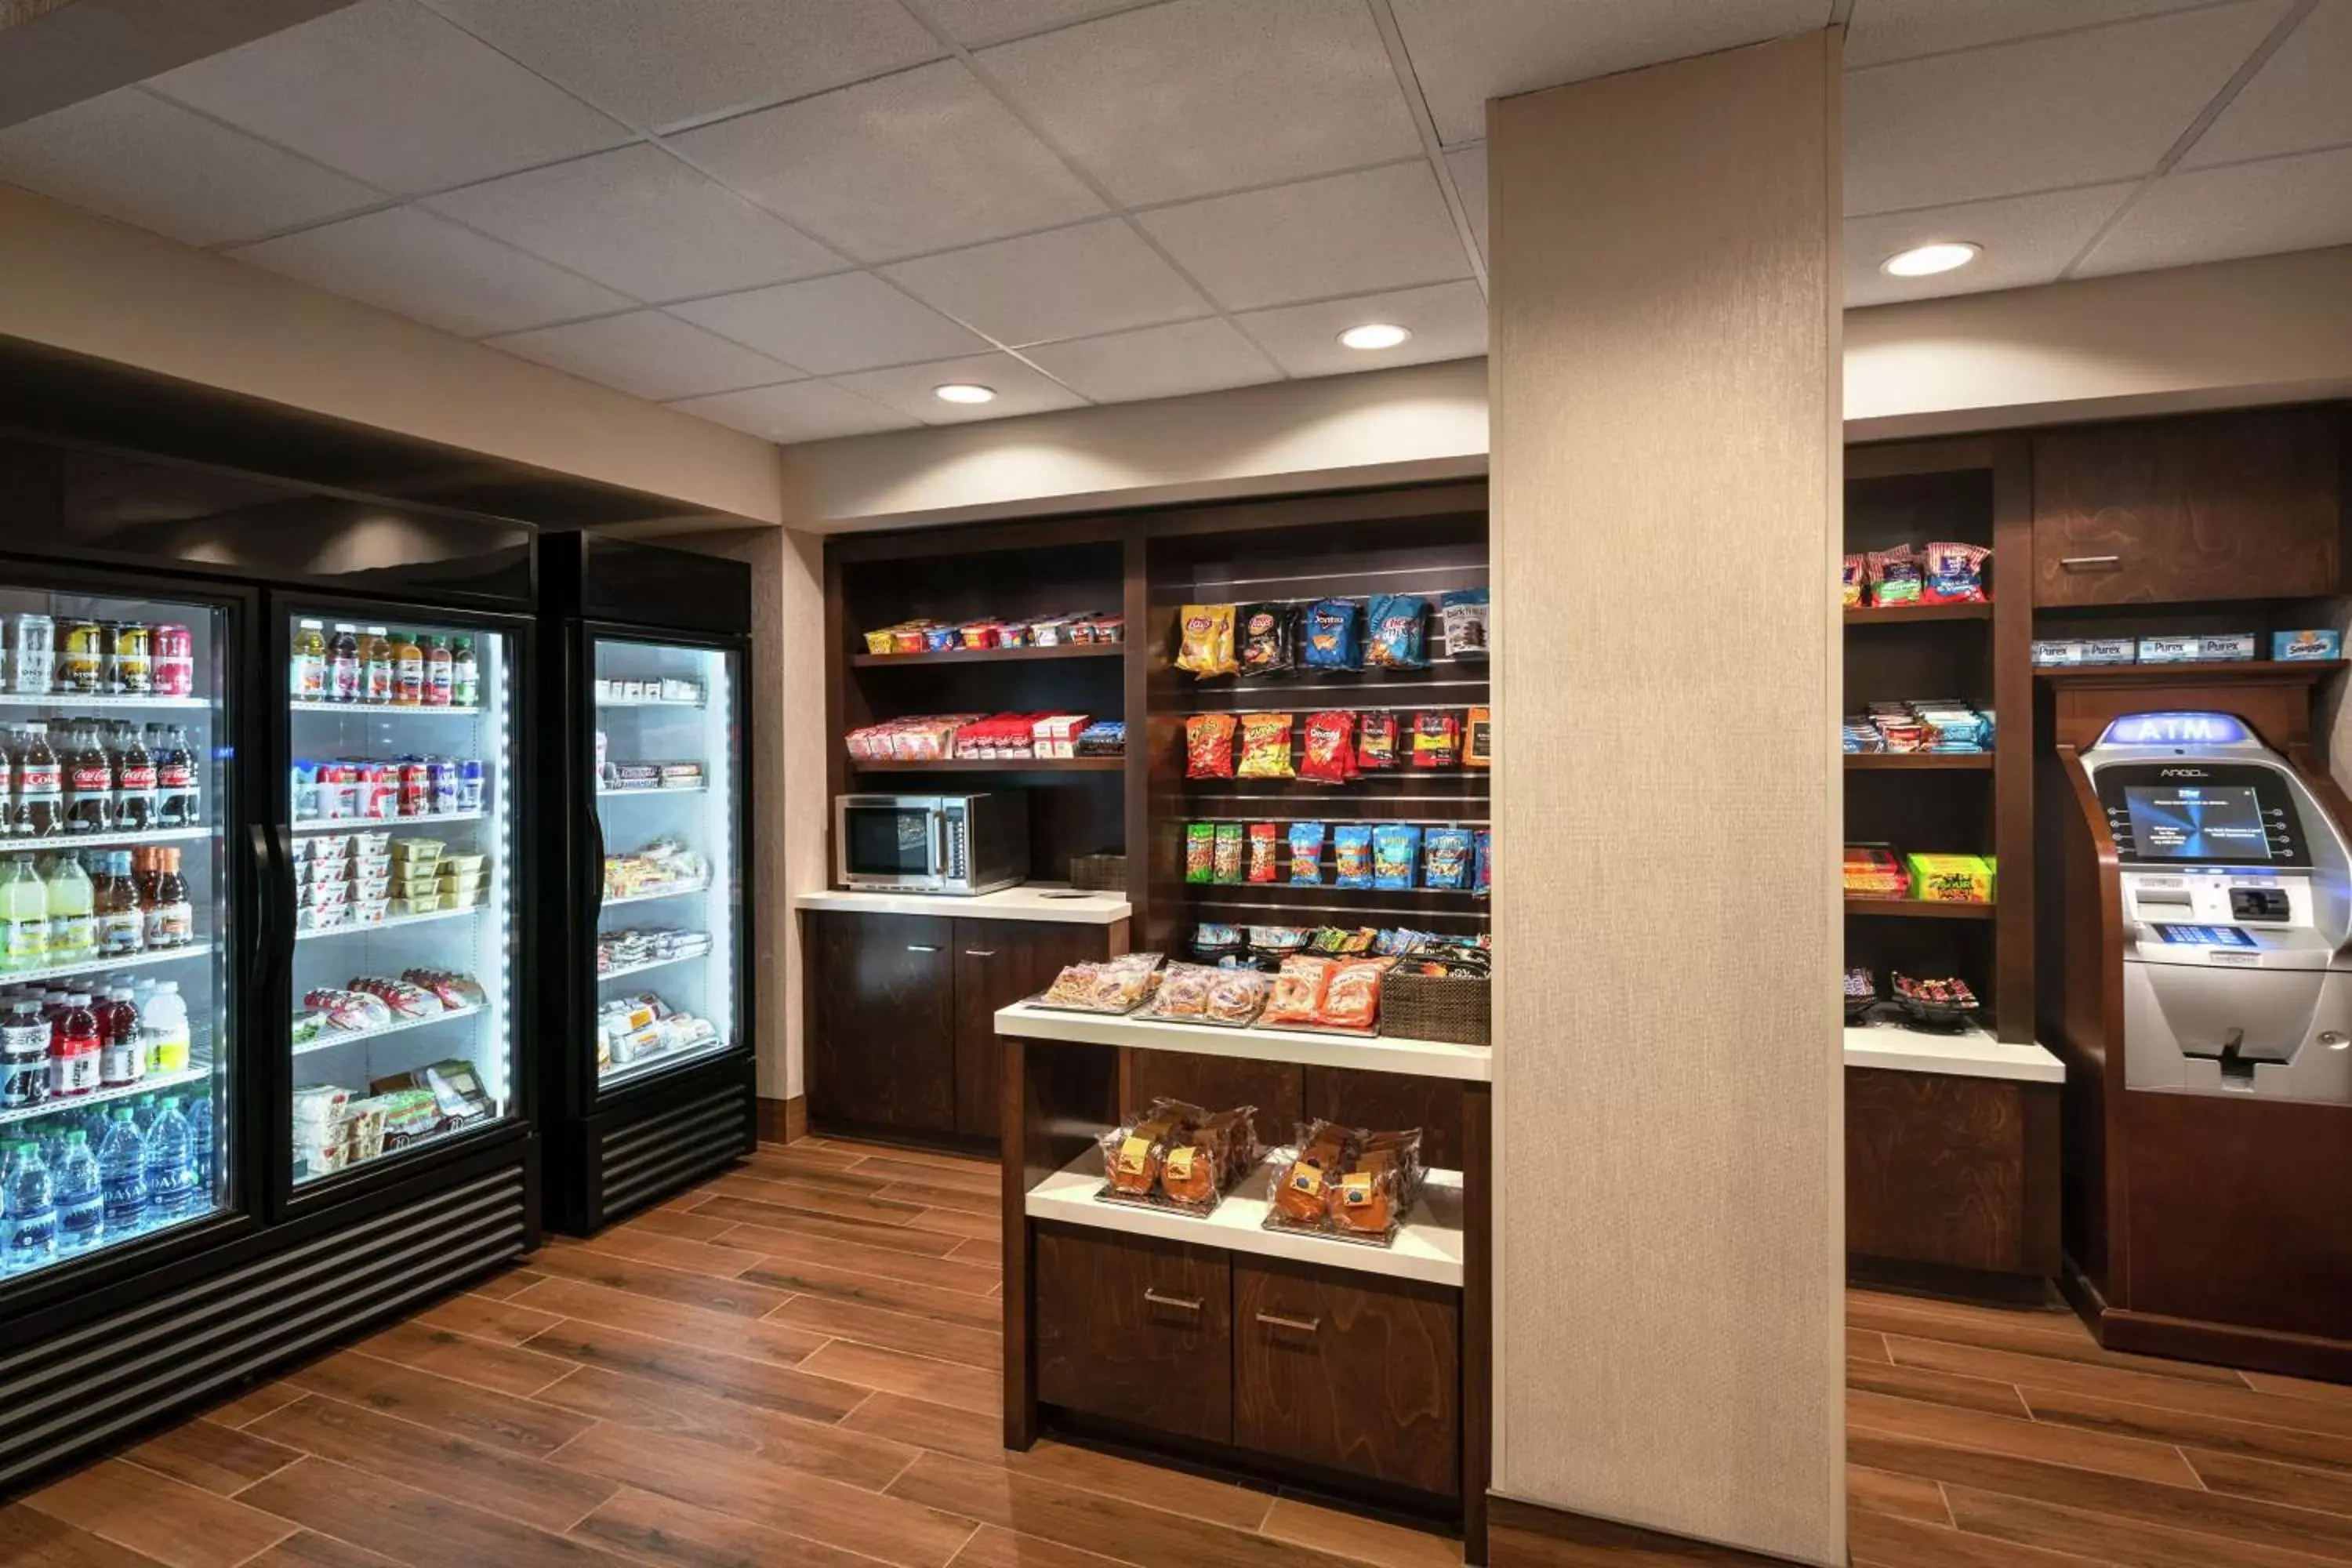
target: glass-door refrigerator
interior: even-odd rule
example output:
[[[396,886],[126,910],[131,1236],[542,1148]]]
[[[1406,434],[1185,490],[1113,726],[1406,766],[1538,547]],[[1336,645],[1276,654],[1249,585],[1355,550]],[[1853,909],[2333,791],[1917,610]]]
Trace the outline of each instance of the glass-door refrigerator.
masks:
[[[273,952],[272,1017],[283,1023],[279,1086],[284,1142],[273,1163],[285,1206],[299,1213],[483,1142],[528,1134],[521,1042],[531,997],[522,926],[525,890],[523,736],[528,619],[291,595],[275,601],[278,655],[286,672],[280,736],[286,771],[268,923]]]
[[[244,1170],[246,1073],[235,1049],[247,994],[238,965],[250,894],[247,847],[234,837],[240,813],[240,689],[253,599],[239,591],[192,592],[188,584],[23,565],[0,574],[0,1316],[67,1294],[77,1297],[255,1227],[253,1194]]]
[[[543,540],[548,595],[563,607],[564,669],[558,692],[568,764],[549,819],[562,826],[546,862],[567,870],[566,963],[551,966],[549,1069],[547,1218],[554,1227],[584,1234],[737,1158],[751,1146],[756,1114],[749,977],[747,710],[748,574],[735,562],[573,535]]]

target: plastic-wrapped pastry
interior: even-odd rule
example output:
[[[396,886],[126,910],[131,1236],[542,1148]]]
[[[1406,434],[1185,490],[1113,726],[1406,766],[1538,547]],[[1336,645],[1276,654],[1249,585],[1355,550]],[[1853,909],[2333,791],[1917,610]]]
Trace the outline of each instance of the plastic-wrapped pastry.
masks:
[[[1160,1172],[1160,1192],[1170,1202],[1191,1212],[1206,1213],[1257,1163],[1259,1155],[1255,1129],[1255,1107],[1244,1106],[1202,1118],[1194,1127],[1172,1140],[1164,1150]]]
[[[1273,1195],[1275,1212],[1295,1225],[1318,1226],[1325,1223],[1329,1186],[1347,1163],[1353,1146],[1352,1130],[1319,1120],[1298,1129],[1297,1152],[1277,1175]]]
[[[1200,1023],[1209,1018],[1212,993],[1220,976],[1227,972],[1207,965],[1177,963],[1169,965],[1163,973],[1158,991],[1143,1016]]]
[[[1151,994],[1161,955],[1156,952],[1129,954],[1100,963],[1085,963],[1066,966],[1037,1000],[1042,1006],[1115,1015],[1129,1013]]]
[[[1242,969],[1218,969],[1211,985],[1206,1005],[1206,1015],[1211,1022],[1230,1026],[1244,1026],[1255,1021],[1265,1006],[1273,984],[1271,978],[1260,971]]]
[[[1420,1130],[1365,1135],[1356,1154],[1328,1184],[1326,1211],[1333,1230],[1389,1240],[1416,1201],[1421,1186]]]
[[[1139,1196],[1151,1194],[1160,1179],[1163,1162],[1170,1142],[1184,1135],[1206,1115],[1197,1107],[1160,1099],[1143,1117],[1104,1136],[1100,1141],[1105,1155],[1107,1180],[1115,1192]]]

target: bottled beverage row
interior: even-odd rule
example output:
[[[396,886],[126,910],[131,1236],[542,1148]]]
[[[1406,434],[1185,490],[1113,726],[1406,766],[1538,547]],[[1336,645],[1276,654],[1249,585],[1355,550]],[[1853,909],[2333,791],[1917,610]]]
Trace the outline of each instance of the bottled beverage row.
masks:
[[[194,941],[194,909],[177,847],[60,852],[37,859],[33,853],[16,853],[0,877],[0,971],[24,972],[186,946]]]
[[[349,623],[337,623],[331,637],[320,620],[300,621],[292,646],[289,693],[298,701],[402,708],[472,708],[479,704],[479,666],[471,637],[412,634],[373,625],[362,630]]]
[[[186,624],[54,617],[28,612],[13,617],[5,641],[7,690],[17,695],[76,694],[186,698],[194,695],[194,637]]]
[[[56,1259],[178,1223],[208,1210],[213,1184],[213,1124],[210,1100],[200,1096],[184,1109],[182,1098],[142,1096],[138,1105],[62,1112],[34,1125],[35,1135],[7,1143],[0,1170],[0,1268],[12,1275],[31,1272]]]
[[[197,752],[185,726],[86,718],[65,717],[53,723],[28,721],[0,731],[0,801],[5,801],[7,837],[23,838],[69,837],[191,827],[202,821]]]
[[[0,994],[0,1110],[18,1111],[79,1100],[103,1090],[126,1090],[148,1079],[183,1077],[192,1067],[193,1039],[189,1013],[177,984],[115,974],[97,989],[13,988]]]
[[[486,773],[480,759],[409,755],[392,760],[344,759],[320,762],[296,761],[292,773],[292,820],[298,823],[387,820],[478,815],[485,807]]]

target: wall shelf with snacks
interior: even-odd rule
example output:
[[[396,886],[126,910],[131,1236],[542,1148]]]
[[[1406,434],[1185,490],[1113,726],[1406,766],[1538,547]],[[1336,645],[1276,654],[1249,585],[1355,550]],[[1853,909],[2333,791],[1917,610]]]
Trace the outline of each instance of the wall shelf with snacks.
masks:
[[[961,648],[946,651],[901,654],[855,653],[848,658],[851,667],[862,668],[907,668],[954,665],[1074,659],[1119,659],[1125,658],[1126,646],[1121,642],[980,648]]]
[[[1937,753],[1922,752],[1844,753],[1844,767],[1849,771],[1990,771],[1994,765],[1994,755],[1990,752]]]
[[[964,773],[985,772],[1037,773],[1122,773],[1126,765],[1124,757],[1087,757],[1083,758],[957,758],[929,760],[851,760],[850,770],[858,773]]]
[[[1991,921],[1999,907],[1998,903],[1848,896],[1844,901],[1847,915],[1872,918]]]
[[[1956,603],[1922,603],[1879,605],[1848,606],[1843,613],[1844,623],[1848,627],[1907,625],[1934,622],[1987,622],[1994,619],[1994,605],[1989,602],[1959,602]]]

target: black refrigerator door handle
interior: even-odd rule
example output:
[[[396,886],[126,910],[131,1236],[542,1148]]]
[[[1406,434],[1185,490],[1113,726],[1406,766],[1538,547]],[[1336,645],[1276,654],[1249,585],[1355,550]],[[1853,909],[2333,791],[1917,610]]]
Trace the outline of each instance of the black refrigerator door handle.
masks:
[[[599,814],[591,797],[586,813],[592,852],[590,869],[594,902],[590,913],[593,916],[601,914],[605,883],[605,868],[608,853]]]
[[[256,825],[249,829],[253,889],[253,919],[254,944],[250,970],[254,995],[266,994],[276,970],[280,911],[276,883],[270,828]]]

